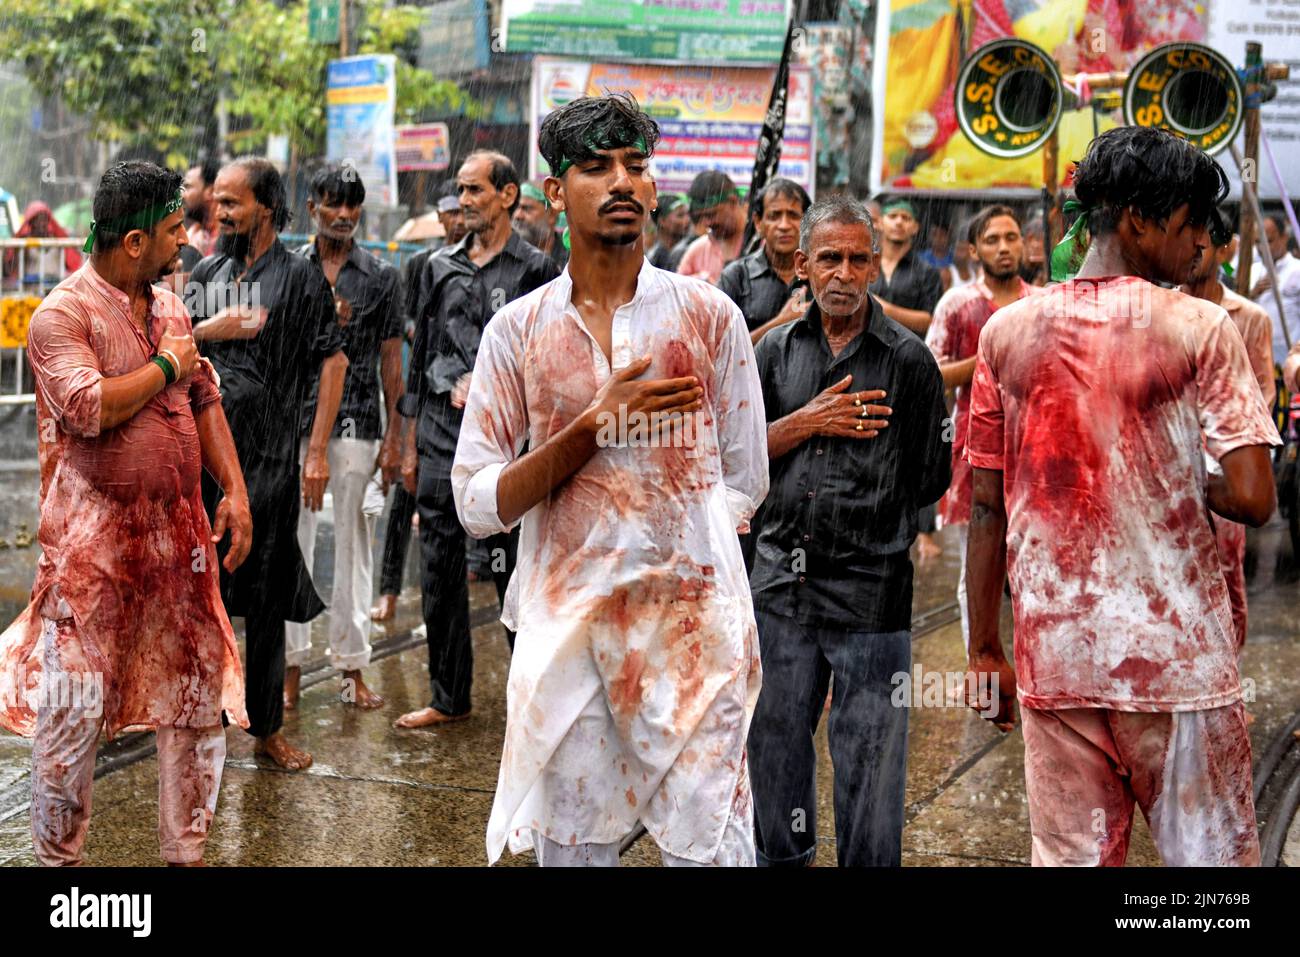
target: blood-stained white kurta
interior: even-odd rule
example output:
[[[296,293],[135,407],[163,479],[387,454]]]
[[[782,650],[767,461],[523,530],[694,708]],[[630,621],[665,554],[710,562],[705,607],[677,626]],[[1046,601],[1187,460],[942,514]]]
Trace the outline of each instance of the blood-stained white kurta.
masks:
[[[665,441],[638,440],[634,418],[623,442],[603,443],[593,458],[523,517],[517,564],[501,619],[517,632],[508,685],[507,731],[487,840],[488,859],[495,863],[508,839],[514,854],[531,847],[533,829],[562,844],[618,842],[640,821],[664,851],[694,862],[713,862],[731,814],[751,815],[744,746],[761,679],[755,619],[737,535],[768,491],[766,425],[754,355],[742,314],[726,296],[701,281],[667,273],[644,262],[633,300],[616,310],[612,324],[612,366],[615,371],[648,354],[653,361],[643,380],[696,375],[706,394],[692,434],[683,429]],[[528,442],[535,449],[585,412],[612,369],[572,303],[572,284],[568,272],[496,313],[483,334],[451,477],[461,523],[477,538],[504,531],[495,502],[498,476]]]

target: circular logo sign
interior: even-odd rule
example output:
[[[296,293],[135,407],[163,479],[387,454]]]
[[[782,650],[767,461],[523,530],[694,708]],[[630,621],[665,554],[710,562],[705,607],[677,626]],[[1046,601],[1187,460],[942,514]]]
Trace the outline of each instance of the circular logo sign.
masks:
[[[922,149],[930,145],[938,134],[938,123],[933,114],[925,110],[921,110],[909,117],[904,126],[904,137],[913,149]]]
[[[1212,154],[1222,150],[1235,139],[1243,121],[1243,91],[1235,69],[1220,53],[1200,44],[1177,42],[1157,47],[1139,61],[1131,71],[1123,95],[1123,114],[1127,124],[1167,129],[1185,138],[1201,149]]]
[[[1057,126],[1062,111],[1061,79],[1055,63],[1040,47],[1020,39],[999,39],[978,48],[962,65],[956,86],[956,115],[963,133],[983,152],[1002,158],[1014,158],[1029,154],[1041,147]]]

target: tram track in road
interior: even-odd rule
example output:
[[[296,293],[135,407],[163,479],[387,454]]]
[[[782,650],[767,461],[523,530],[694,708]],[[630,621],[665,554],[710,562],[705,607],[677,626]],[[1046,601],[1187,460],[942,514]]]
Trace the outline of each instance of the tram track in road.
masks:
[[[140,731],[121,735],[112,741],[101,744],[97,751],[94,776],[95,780],[156,755],[156,738],[152,731]],[[25,776],[0,789],[0,824],[26,811],[30,803],[30,776]],[[409,628],[375,641],[372,647],[372,663],[423,645],[426,637]],[[313,660],[304,666],[300,682],[300,691],[304,691],[334,677],[337,673],[326,657]],[[471,631],[498,620],[498,611],[495,602],[471,610],[470,623]]]
[[[1282,856],[1288,834],[1300,808],[1300,737],[1300,712],[1297,712],[1272,740],[1254,769],[1254,800],[1259,831],[1262,867],[1284,866]]]

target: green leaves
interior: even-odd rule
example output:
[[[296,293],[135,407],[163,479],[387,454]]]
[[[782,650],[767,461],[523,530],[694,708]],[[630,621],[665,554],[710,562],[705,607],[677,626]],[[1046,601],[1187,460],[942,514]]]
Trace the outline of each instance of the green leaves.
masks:
[[[64,0],[56,8],[46,0],[6,0],[6,13],[0,20],[0,47],[23,65],[30,84],[43,95],[60,94],[71,109],[88,117],[94,139],[146,142],[162,150],[170,162],[184,161],[214,122],[222,92],[230,117],[229,149],[239,152],[258,148],[268,134],[285,133],[300,154],[322,153],[325,129],[324,79],[326,62],[339,54],[337,48],[309,41],[306,0],[289,0],[282,7],[270,0]],[[354,48],[361,53],[398,53],[398,122],[418,121],[430,110],[476,113],[476,107],[454,83],[440,80],[410,64],[418,47],[418,28],[423,12],[415,7],[385,7],[383,0],[351,0],[362,8]]]

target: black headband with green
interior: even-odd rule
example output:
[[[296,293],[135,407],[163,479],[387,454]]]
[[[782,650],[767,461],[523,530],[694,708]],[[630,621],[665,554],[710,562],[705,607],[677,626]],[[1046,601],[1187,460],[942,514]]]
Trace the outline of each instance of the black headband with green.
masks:
[[[182,194],[178,187],[174,198],[151,206],[129,215],[103,221],[93,221],[90,226],[89,234],[82,252],[92,253],[98,232],[103,231],[124,235],[131,230],[138,229],[148,230],[164,218],[182,208]]]

